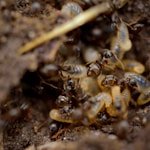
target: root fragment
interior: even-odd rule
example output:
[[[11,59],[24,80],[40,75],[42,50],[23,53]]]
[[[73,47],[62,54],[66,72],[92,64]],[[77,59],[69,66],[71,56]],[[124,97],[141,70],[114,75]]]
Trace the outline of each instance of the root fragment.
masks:
[[[22,54],[27,52],[40,45],[45,42],[49,40],[51,40],[57,37],[67,33],[67,32],[71,31],[76,28],[85,24],[94,18],[101,14],[111,10],[111,7],[109,3],[107,2],[103,2],[105,3],[102,3],[89,9],[78,15],[71,20],[63,24],[58,27],[55,28],[51,31],[46,33],[32,41],[28,43],[23,46],[18,50],[18,54]]]

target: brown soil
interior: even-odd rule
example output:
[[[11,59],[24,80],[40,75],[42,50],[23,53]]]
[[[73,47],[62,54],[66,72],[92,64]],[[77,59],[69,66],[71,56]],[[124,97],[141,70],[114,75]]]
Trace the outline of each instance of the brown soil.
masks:
[[[77,63],[81,62],[85,64],[82,57],[84,53],[84,50],[78,51],[81,47],[95,46],[103,48],[108,48],[111,34],[107,32],[105,27],[112,24],[111,17],[114,11],[104,14],[98,18],[78,28],[73,31],[46,42],[41,45],[36,47],[22,56],[17,53],[20,47],[47,32],[71,19],[61,13],[60,10],[63,5],[70,1],[52,0],[0,0],[0,150],[20,150],[24,149],[29,150],[79,150],[77,149],[86,150],[109,150],[125,149],[150,150],[150,107],[149,103],[143,106],[137,106],[136,102],[133,99],[128,109],[128,115],[126,119],[116,118],[103,118],[106,114],[101,113],[101,119],[100,123],[87,126],[80,124],[82,123],[71,124],[63,123],[55,121],[49,118],[49,111],[52,109],[57,107],[55,101],[61,91],[53,87],[62,87],[62,82],[57,73],[50,72],[50,83],[49,81],[49,77],[41,75],[39,70],[46,64],[57,64],[62,63],[67,59],[72,59],[71,62]],[[133,59],[141,62],[145,67],[145,71],[142,75],[150,81],[150,0],[141,0],[135,1],[131,0],[121,8],[117,8],[116,10],[122,19],[129,24],[137,25],[142,24],[142,28],[133,32],[129,26],[130,37],[132,42],[132,48],[129,52],[125,54],[125,58]],[[96,0],[86,1],[74,0],[85,10],[105,0]],[[95,27],[97,28],[97,23],[99,18],[105,21],[99,25],[103,35],[90,35]],[[57,52],[61,47],[64,42],[71,51],[63,52]]]

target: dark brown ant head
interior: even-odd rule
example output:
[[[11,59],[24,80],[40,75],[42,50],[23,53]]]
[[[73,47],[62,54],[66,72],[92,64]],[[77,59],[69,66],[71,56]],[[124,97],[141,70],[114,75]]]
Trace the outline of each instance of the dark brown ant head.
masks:
[[[69,97],[65,95],[59,95],[57,99],[56,98],[56,102],[57,106],[62,107],[63,107],[69,104]]]
[[[101,84],[103,85],[101,86],[112,86],[117,85],[118,81],[117,77],[116,77],[112,75],[109,75],[103,79]]]
[[[127,81],[129,86],[131,86],[133,88],[137,88],[138,87],[137,82],[133,79],[128,79],[128,81]]]
[[[69,87],[74,88],[76,85],[75,80],[71,78],[70,77],[67,81],[68,86],[71,86]]]
[[[113,53],[109,50],[107,50],[102,53],[104,54],[102,54],[104,59],[108,59],[112,57],[113,55]]]
[[[77,87],[78,89],[78,81],[79,80],[75,79],[68,77],[68,79],[66,81],[63,86],[65,87],[63,87],[65,91],[74,91]]]
[[[118,81],[118,85],[122,86],[120,87],[125,87],[127,82],[126,79],[121,79]]]
[[[54,122],[52,123],[51,123],[49,127],[50,133],[52,135],[56,133],[58,131],[59,127],[58,123]]]

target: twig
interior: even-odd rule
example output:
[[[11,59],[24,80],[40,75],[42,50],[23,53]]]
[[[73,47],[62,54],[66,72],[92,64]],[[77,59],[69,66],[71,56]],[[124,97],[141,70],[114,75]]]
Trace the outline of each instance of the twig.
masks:
[[[104,2],[100,4],[91,8],[90,8],[77,16],[71,20],[61,25],[60,26],[55,28],[51,31],[46,33],[32,41],[26,44],[18,50],[18,54],[22,54],[27,52],[40,45],[45,42],[49,40],[51,40],[57,37],[67,33],[68,32],[78,27],[83,25],[99,15],[106,12],[111,10],[111,7],[109,3],[108,2]]]

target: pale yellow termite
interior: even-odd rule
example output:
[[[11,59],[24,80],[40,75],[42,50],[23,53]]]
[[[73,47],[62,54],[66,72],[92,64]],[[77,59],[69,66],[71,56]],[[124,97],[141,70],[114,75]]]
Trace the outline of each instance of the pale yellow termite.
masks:
[[[76,17],[74,16],[78,15],[83,12],[82,8],[81,7],[78,3],[73,2],[69,2],[67,3],[62,6],[61,13],[62,13],[72,18],[72,17]]]
[[[99,93],[99,88],[97,82],[94,78],[90,77],[85,77],[81,79],[80,80],[80,88],[88,94],[88,95],[93,96],[94,96]]]
[[[128,89],[125,89],[121,94],[121,91],[120,86],[113,86],[111,89],[112,99],[113,103],[108,107],[107,108],[107,113],[111,116],[116,117],[120,117],[118,116],[125,118],[127,115],[127,109],[130,98],[130,94]]]
[[[129,34],[128,29],[126,25],[122,20],[121,22],[118,26],[117,36],[119,45],[120,46],[122,50],[127,51],[129,51],[131,49],[132,45],[132,43],[130,39],[129,38]]]
[[[88,110],[87,110],[86,114],[89,119],[90,120],[94,119],[97,115],[104,107],[108,107],[110,106],[112,102],[112,98],[110,94],[106,92],[102,92],[98,94],[94,97],[95,103],[94,101],[92,105],[91,103],[91,108]]]
[[[95,61],[100,59],[101,55],[100,56],[99,51],[92,47],[89,47],[84,50],[86,51],[83,51],[83,57],[86,63],[90,63],[95,62]]]
[[[119,60],[122,60],[123,57],[125,52],[126,51],[122,50],[119,44],[118,39],[116,36],[114,36],[111,38],[110,49],[116,56]],[[116,59],[115,60],[116,62]]]
[[[148,88],[141,93],[137,100],[137,104],[139,105],[143,105],[149,102],[150,102],[150,87]]]
[[[126,71],[134,72],[138,74],[142,74],[145,70],[145,69],[144,65],[137,61],[135,60],[126,59],[122,60],[122,62]]]
[[[121,94],[122,98],[122,110],[123,116],[121,117],[126,118],[128,113],[127,108],[128,110],[129,103],[131,99],[131,94],[128,88],[126,87],[122,92]]]
[[[73,123],[73,121],[70,113],[67,113],[61,114],[59,110],[57,109],[52,109],[49,114],[50,118],[59,122],[69,123]]]
[[[127,87],[122,91],[121,95],[122,93],[122,99],[124,102],[126,108],[127,108],[131,99],[131,94],[128,88]]]
[[[82,65],[74,64],[65,64],[63,65],[62,65],[60,73],[61,73],[62,77],[66,78],[71,77],[71,78],[75,78],[79,79],[87,76],[87,70],[86,66]]]
[[[128,85],[137,90],[137,91],[142,93],[143,91],[150,87],[150,81],[143,76],[132,72],[126,72],[125,75],[125,79]]]
[[[122,100],[121,97],[122,99],[121,94],[121,93],[120,89],[121,91],[120,86],[112,86],[111,91],[113,102],[114,105],[117,109],[121,109],[122,105],[121,106],[122,101],[121,103]]]

